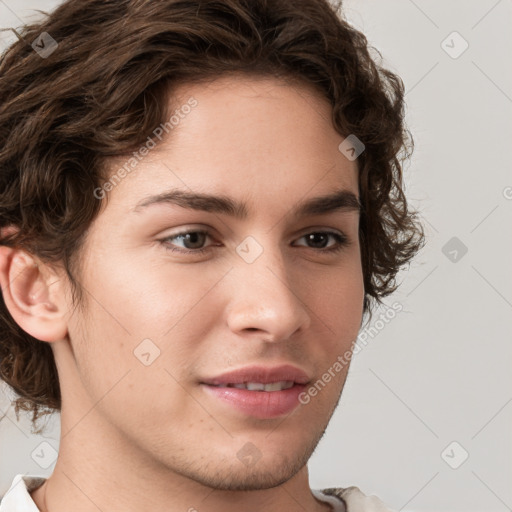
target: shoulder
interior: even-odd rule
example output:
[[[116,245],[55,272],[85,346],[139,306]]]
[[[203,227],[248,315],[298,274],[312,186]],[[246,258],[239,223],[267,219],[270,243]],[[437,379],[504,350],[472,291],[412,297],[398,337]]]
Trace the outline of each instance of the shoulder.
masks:
[[[39,512],[39,511],[29,493],[44,483],[45,478],[43,477],[18,474],[15,476],[11,485],[7,492],[2,496],[0,496],[0,512]]]
[[[367,496],[358,487],[352,486],[346,488],[331,488],[323,489],[319,492],[327,496],[332,496],[341,500],[345,505],[346,512],[395,512],[386,506],[377,496],[373,495]]]

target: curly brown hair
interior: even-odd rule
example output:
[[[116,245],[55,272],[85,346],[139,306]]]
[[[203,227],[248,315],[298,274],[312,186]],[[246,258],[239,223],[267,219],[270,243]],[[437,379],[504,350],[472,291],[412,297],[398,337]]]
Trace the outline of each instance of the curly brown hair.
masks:
[[[137,149],[168,116],[166,98],[178,84],[201,83],[231,72],[282,78],[313,86],[331,103],[333,127],[342,135],[354,134],[366,147],[358,159],[361,210],[360,235],[365,292],[364,313],[371,313],[372,306],[397,288],[396,274],[424,244],[423,230],[404,195],[402,165],[412,152],[412,139],[404,124],[404,87],[400,78],[373,60],[366,37],[344,19],[339,1],[335,6],[327,0],[161,0],[155,3],[142,0],[68,0],[40,22],[20,29],[19,40],[2,54],[0,65],[0,227],[15,226],[16,232],[0,236],[0,245],[25,249],[45,263],[63,265],[72,286],[74,305],[83,304],[84,297],[79,283],[81,247],[87,230],[103,204],[92,192],[108,179],[108,163]],[[50,344],[35,339],[17,325],[0,297],[0,377],[17,393],[16,410],[32,411],[33,423],[41,415],[61,408],[61,399],[58,375]],[[59,44],[50,47],[48,37],[38,45],[52,51],[43,55],[33,43],[46,32]]]

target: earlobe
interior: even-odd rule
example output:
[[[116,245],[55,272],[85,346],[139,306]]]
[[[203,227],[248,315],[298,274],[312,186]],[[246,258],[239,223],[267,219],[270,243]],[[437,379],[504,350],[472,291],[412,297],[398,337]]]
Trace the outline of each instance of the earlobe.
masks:
[[[44,264],[36,262],[32,256],[26,252],[19,249],[2,246],[0,250],[0,280],[4,302],[11,315],[18,325],[26,332],[37,339],[49,342],[61,340],[67,335],[67,325],[65,317],[66,307],[65,299],[59,277]]]

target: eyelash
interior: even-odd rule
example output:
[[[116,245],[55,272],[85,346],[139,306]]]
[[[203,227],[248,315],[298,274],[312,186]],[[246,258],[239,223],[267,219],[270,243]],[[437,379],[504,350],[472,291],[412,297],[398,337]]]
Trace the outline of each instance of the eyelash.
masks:
[[[184,231],[159,240],[168,251],[181,253],[182,254],[202,254],[213,248],[211,246],[195,249],[184,249],[173,246],[169,241],[188,234],[199,233],[205,235],[210,236],[209,232],[205,230],[192,230],[190,231]],[[335,245],[329,248],[324,248],[316,249],[313,247],[306,247],[321,253],[335,253],[339,252],[347,246],[349,245],[349,241],[346,236],[336,232],[330,231],[312,231],[301,236],[299,239],[312,234],[322,234],[332,236],[337,242]]]

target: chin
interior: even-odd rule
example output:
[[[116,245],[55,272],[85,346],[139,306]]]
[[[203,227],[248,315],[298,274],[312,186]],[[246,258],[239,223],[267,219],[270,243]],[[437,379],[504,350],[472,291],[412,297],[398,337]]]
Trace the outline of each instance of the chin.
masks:
[[[307,463],[323,434],[325,429],[321,434],[308,442],[295,447],[294,451],[290,453],[292,447],[288,447],[287,453],[277,453],[272,450],[257,460],[250,461],[246,464],[235,457],[235,461],[223,457],[218,460],[202,461],[202,465],[194,471],[192,466],[188,466],[187,477],[203,485],[216,490],[229,491],[250,491],[270,489],[283,484],[296,475]]]
[[[221,491],[252,491],[270,489],[278,486],[290,480],[304,465],[307,461],[303,462],[292,467],[291,465],[279,466],[269,464],[258,468],[232,467],[225,471],[220,470],[209,474],[197,474],[191,477],[199,483],[213,489]]]

